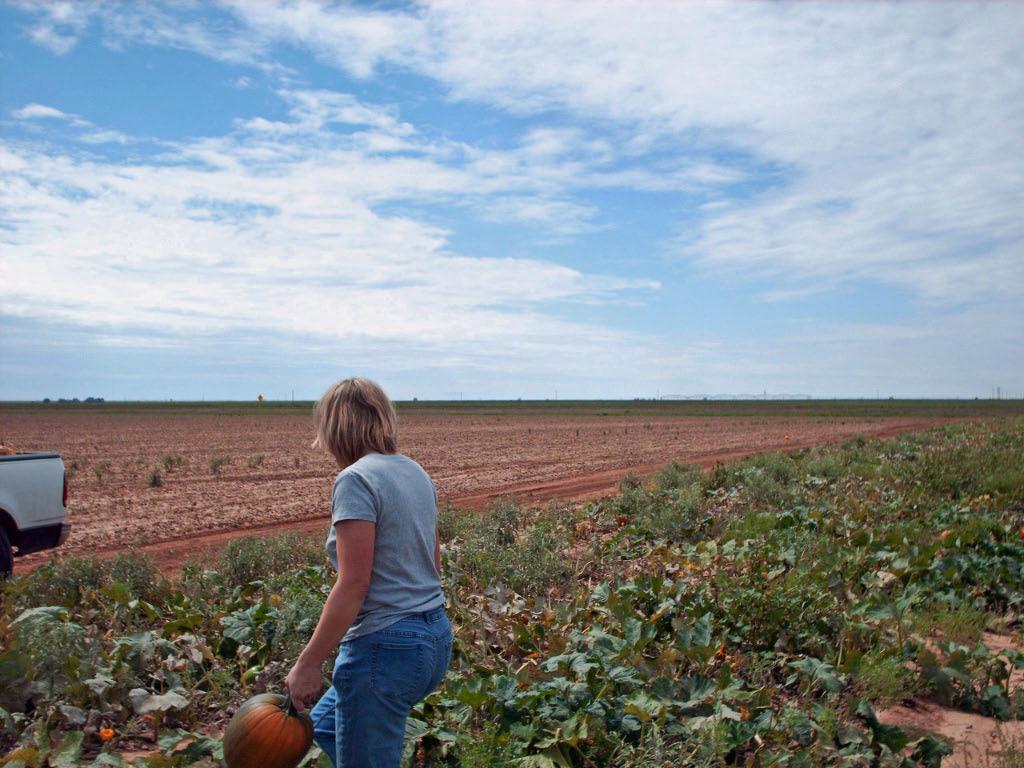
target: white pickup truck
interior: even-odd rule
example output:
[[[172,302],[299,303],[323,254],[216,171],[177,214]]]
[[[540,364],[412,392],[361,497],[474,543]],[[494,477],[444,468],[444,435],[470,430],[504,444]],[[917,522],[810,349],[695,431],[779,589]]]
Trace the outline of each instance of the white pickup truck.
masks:
[[[68,487],[64,464],[60,456],[55,453],[34,452],[0,456],[0,579],[9,576],[13,570],[13,554],[22,555],[58,546],[66,540],[71,527],[66,521]]]

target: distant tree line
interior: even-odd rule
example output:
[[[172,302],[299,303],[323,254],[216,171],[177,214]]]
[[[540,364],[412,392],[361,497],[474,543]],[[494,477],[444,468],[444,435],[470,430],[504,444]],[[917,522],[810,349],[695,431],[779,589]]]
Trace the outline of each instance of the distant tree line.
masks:
[[[55,401],[58,403],[78,403],[82,402],[87,403],[102,403],[106,400],[102,397],[94,397],[90,396],[85,398],[84,401],[77,398],[59,398]],[[47,397],[42,400],[43,403],[50,403],[54,401]]]

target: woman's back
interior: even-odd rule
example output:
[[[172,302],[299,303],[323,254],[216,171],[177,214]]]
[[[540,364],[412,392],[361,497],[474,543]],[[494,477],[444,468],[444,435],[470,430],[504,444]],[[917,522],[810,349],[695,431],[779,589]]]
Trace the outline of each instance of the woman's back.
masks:
[[[337,569],[335,523],[346,520],[364,520],[374,522],[376,530],[371,581],[362,608],[345,636],[345,641],[379,630],[406,616],[443,606],[444,600],[434,558],[437,523],[436,493],[430,477],[415,461],[401,454],[369,453],[344,469],[335,480],[332,497],[332,521],[327,543],[328,557]]]

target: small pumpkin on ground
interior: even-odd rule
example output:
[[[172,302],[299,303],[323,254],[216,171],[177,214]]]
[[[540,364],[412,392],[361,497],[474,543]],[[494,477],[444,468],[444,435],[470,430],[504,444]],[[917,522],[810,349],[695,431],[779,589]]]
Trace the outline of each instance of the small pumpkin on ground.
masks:
[[[294,768],[306,754],[313,741],[313,724],[307,712],[299,713],[292,704],[290,697],[268,693],[254,696],[244,703],[236,712],[226,728],[223,739],[224,758],[229,768]]]

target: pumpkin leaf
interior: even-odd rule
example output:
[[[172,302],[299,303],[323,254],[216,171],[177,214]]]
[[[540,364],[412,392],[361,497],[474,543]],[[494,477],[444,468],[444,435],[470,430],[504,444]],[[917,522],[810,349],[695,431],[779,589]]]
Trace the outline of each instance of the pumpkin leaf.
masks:
[[[175,728],[162,731],[157,742],[161,750],[166,751],[170,751],[184,740],[192,734],[182,729]]]
[[[101,672],[92,677],[83,681],[88,688],[96,695],[100,696],[115,685],[115,680],[111,675]]]
[[[953,750],[947,743],[933,736],[928,735],[908,745],[911,750],[911,758],[925,768],[941,768],[942,758],[952,754]]]
[[[127,765],[120,755],[111,753],[102,753],[90,764],[92,768],[123,768]]]
[[[551,748],[540,754],[530,755],[513,760],[511,764],[522,768],[572,768],[571,764],[557,748]]]
[[[202,737],[190,742],[186,746],[175,751],[174,754],[181,757],[185,762],[185,764],[190,764],[195,762],[202,758],[211,756],[219,758],[223,756],[222,746],[220,741],[206,737]]]
[[[427,732],[428,728],[427,723],[414,717],[409,717],[406,721],[404,743],[401,762],[402,766],[411,765],[417,747],[421,738]]]
[[[62,741],[49,755],[49,761],[51,768],[76,768],[80,763],[79,759],[81,754],[84,735],[84,731],[73,731],[66,734]]]
[[[50,625],[59,624],[68,621],[70,615],[68,609],[60,606],[43,606],[25,610],[11,622],[10,627],[37,630]]]
[[[642,722],[646,722],[660,716],[665,708],[665,703],[651,696],[643,691],[638,691],[633,694],[625,701],[624,712],[634,715]]]
[[[161,695],[155,694],[140,688],[136,688],[129,691],[128,697],[135,713],[139,715],[155,712],[163,712],[171,710],[180,710],[186,708],[189,704],[189,700],[179,693],[173,690]]]
[[[62,715],[67,724],[73,727],[78,727],[84,725],[86,721],[86,714],[84,710],[78,707],[66,704],[61,704],[59,708]]]

